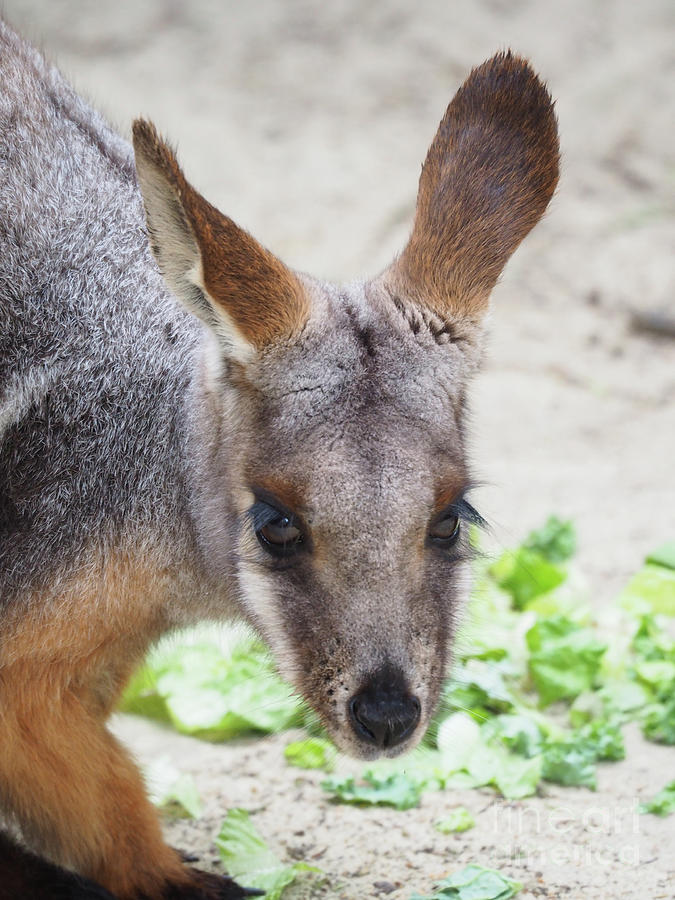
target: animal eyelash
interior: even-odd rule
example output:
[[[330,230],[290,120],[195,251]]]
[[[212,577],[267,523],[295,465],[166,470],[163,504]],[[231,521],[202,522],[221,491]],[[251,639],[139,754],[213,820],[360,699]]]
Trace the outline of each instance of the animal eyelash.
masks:
[[[284,512],[259,499],[248,511],[247,515],[254,530],[258,531],[279,517]],[[481,528],[487,528],[487,522],[480,514],[464,497],[447,507],[447,513],[454,513],[462,520]]]
[[[487,522],[480,514],[464,497],[450,505],[448,511],[454,512],[461,519],[480,528],[487,528]]]
[[[278,509],[276,509],[263,501],[258,501],[248,510],[247,515],[255,532],[260,530],[284,514]]]

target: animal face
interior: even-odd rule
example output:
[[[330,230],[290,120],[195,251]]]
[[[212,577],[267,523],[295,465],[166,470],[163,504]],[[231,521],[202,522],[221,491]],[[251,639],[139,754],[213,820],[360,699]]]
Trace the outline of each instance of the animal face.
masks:
[[[215,340],[221,373],[213,380],[223,408],[224,436],[219,446],[220,490],[229,496],[235,524],[230,534],[242,608],[271,644],[281,670],[312,703],[339,746],[357,756],[394,755],[417,742],[436,704],[461,603],[467,589],[468,525],[478,517],[465,497],[470,481],[465,455],[464,412],[467,383],[480,360],[482,323],[490,292],[506,260],[543,213],[557,182],[558,143],[550,96],[525,62],[508,54],[497,56],[472,73],[451,103],[432,144],[421,176],[416,218],[410,241],[399,258],[378,279],[340,289],[292,272],[203,199],[187,183],[172,154],[148,123],[135,123],[135,150],[153,250],[170,287],[205,324]]]
[[[414,327],[380,282],[341,290],[307,283],[313,311],[300,336],[292,344],[270,348],[245,373],[248,384],[238,400],[246,405],[247,437],[237,454],[238,481],[247,487],[240,500],[238,569],[244,606],[276,652],[283,672],[309,698],[340,747],[356,755],[394,754],[419,738],[436,702],[458,610],[465,590],[469,523],[475,516],[465,496],[469,483],[463,441],[463,403],[466,380],[478,357],[478,334],[440,343],[428,326]]]

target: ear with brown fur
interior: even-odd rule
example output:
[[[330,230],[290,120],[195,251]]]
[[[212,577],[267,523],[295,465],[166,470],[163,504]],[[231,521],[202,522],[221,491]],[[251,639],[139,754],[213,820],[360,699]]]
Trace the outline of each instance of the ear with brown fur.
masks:
[[[429,151],[420,178],[416,215],[412,235],[404,251],[383,276],[391,290],[431,309],[445,321],[460,317],[481,318],[487,308],[488,297],[509,257],[543,214],[558,182],[559,152],[556,120],[550,95],[526,61],[509,53],[498,54],[473,71],[450,103]]]
[[[137,119],[133,126],[133,139],[139,182],[144,201],[151,245],[161,272],[172,291],[215,332],[229,354],[244,362],[256,351],[273,342],[291,336],[302,328],[309,314],[309,303],[300,281],[283,263],[209,203],[187,182],[172,151],[160,137],[152,123]]]

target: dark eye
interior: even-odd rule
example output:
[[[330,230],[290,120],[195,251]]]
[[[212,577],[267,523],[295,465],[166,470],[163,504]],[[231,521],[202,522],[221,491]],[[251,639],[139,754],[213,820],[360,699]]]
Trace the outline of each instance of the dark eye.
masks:
[[[303,540],[303,533],[295,524],[292,516],[279,513],[256,530],[256,535],[262,547],[268,552],[277,556],[288,556],[296,552]]]
[[[456,542],[460,533],[460,519],[458,515],[454,513],[447,513],[430,526],[429,535],[432,542],[437,545],[443,547],[449,547]]]

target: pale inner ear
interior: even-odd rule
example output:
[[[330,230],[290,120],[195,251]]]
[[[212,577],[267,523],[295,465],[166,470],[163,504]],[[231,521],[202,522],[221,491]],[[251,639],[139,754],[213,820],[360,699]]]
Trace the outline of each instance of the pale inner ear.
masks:
[[[203,267],[200,248],[193,230],[176,193],[161,171],[137,153],[137,170],[145,205],[148,230],[152,250],[162,274],[169,288],[188,309],[205,323],[216,336],[228,354],[244,364],[253,357],[255,349],[245,338],[225,309],[210,296],[204,285]]]
[[[247,340],[228,313],[209,293],[204,285],[203,265],[200,254],[193,266],[186,274],[186,280],[194,293],[195,299],[193,306],[196,314],[205,322],[218,338],[220,345],[227,347],[227,355],[243,364],[251,361],[255,355],[255,347]],[[203,314],[196,309],[198,303],[204,310]]]
[[[144,196],[151,243],[160,268],[170,287],[189,309],[201,318],[218,337],[225,351],[243,362],[253,354],[278,341],[293,338],[304,326],[310,314],[309,298],[300,279],[277,258],[204,199],[186,180],[173,153],[150,123],[138,119],[133,126],[134,147],[141,190]]]

